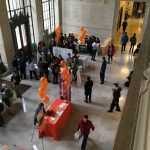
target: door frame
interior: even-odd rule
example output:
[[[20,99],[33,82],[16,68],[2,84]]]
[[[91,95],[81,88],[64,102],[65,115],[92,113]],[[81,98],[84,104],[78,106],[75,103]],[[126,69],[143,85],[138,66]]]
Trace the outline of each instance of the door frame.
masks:
[[[26,55],[32,56],[30,55],[32,55],[31,44],[31,39],[30,30],[29,21],[29,17],[28,15],[24,15],[20,14],[19,16],[15,15],[14,17],[10,19],[10,24],[12,35],[14,46],[15,52],[19,51],[18,50],[18,47],[16,34],[15,29],[17,26],[21,26],[23,23],[25,26],[26,36],[27,40],[26,38],[27,42],[27,51]]]

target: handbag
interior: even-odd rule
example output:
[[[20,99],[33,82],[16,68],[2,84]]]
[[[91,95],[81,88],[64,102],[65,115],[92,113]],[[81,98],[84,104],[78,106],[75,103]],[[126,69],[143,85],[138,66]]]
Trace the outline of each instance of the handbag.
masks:
[[[74,134],[74,138],[76,141],[81,140],[79,139],[83,136],[82,135],[80,130],[78,131]]]

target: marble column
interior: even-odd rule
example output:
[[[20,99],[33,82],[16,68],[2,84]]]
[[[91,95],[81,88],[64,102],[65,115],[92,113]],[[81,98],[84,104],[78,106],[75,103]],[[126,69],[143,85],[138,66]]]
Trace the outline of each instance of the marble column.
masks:
[[[149,113],[150,106],[149,102],[145,100],[140,98],[141,86],[144,80],[143,75],[143,71],[147,68],[150,61],[150,27],[149,29],[150,23],[150,12],[148,12],[147,17],[149,17],[145,20],[147,20],[145,27],[145,31],[143,35],[142,43],[141,47],[134,71],[129,89],[124,109],[120,123],[113,150],[148,150],[145,145],[147,140],[145,137],[149,131],[147,127],[149,127],[145,124],[149,122],[145,121],[148,117],[149,117],[147,113]]]
[[[15,54],[15,50],[14,48],[12,36],[9,22],[8,15],[7,11],[6,2],[5,0],[0,0],[0,23],[1,33],[0,31],[1,37],[3,39],[0,39],[2,44],[0,45],[2,46],[1,49],[3,51],[2,55],[2,59],[6,59],[4,61],[9,69],[11,70],[11,66],[14,54]]]
[[[43,39],[43,21],[42,6],[42,0],[31,0],[32,10],[33,20],[34,32],[35,36],[35,40],[36,44],[41,40]]]

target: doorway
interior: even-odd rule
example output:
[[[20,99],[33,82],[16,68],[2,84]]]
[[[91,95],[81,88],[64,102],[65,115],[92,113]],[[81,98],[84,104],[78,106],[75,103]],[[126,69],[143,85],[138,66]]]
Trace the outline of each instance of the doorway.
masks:
[[[19,50],[23,50],[27,48],[27,38],[25,24],[21,24],[23,25],[20,25],[15,28],[15,32],[17,40],[18,51]]]
[[[141,42],[141,40],[142,30],[144,17],[146,6],[145,2],[141,2],[127,1],[120,1],[120,5],[118,14],[117,31],[116,29],[115,39],[114,41],[115,45],[120,46],[121,44],[121,38],[123,34],[122,22],[123,24],[124,20],[127,20],[127,24],[126,31],[128,34],[129,40],[131,36],[133,36],[134,33],[136,33],[137,41],[136,45],[137,44]],[[127,43],[130,45],[130,42]]]
[[[23,52],[26,56],[30,56],[32,54],[31,43],[30,27],[29,26],[29,17],[27,16],[19,16],[15,18],[11,18],[10,23],[12,34],[14,45],[15,51],[17,52],[18,50]]]

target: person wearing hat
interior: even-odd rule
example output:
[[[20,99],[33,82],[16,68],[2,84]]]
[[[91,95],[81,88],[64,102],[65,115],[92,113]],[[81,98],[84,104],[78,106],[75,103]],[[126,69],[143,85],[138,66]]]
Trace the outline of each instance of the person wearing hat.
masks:
[[[90,132],[90,130],[91,128],[94,132],[95,127],[93,125],[92,121],[88,120],[88,115],[84,115],[83,118],[78,125],[78,130],[80,130],[83,137],[81,148],[81,150],[85,150],[85,149],[87,142],[88,136]]]
[[[121,91],[122,89],[123,88],[119,87],[118,83],[114,83],[115,87],[113,90],[113,99],[109,110],[107,111],[109,112],[113,112],[114,107],[116,106],[116,111],[119,111],[120,113],[119,99],[121,95]]]
[[[103,61],[101,67],[100,73],[100,77],[101,83],[99,84],[104,84],[105,74],[106,67],[107,65],[107,60],[106,62],[105,57],[103,57]]]

